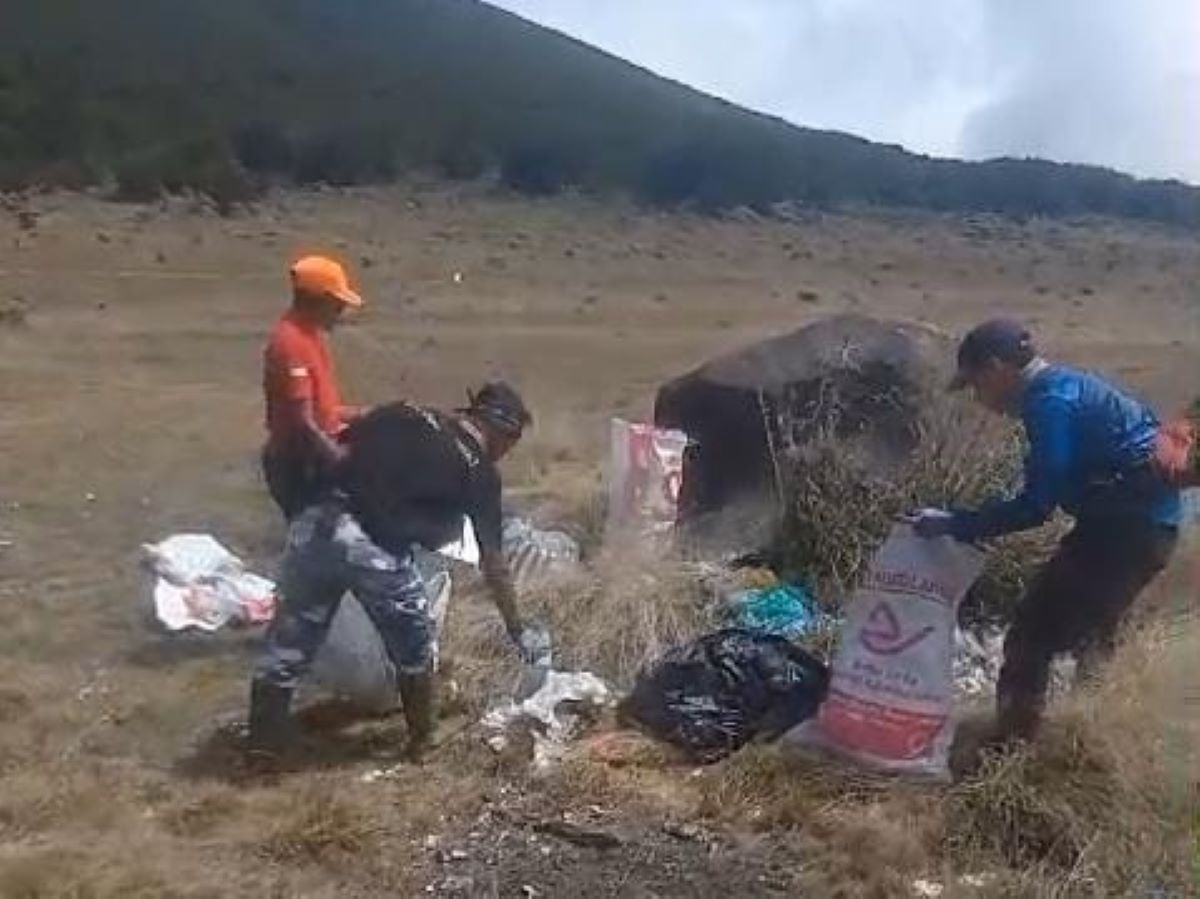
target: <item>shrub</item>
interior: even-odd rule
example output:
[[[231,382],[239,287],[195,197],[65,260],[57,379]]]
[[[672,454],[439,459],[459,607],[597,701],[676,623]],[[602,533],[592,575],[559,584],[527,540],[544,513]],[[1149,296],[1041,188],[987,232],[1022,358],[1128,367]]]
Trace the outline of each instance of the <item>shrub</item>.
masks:
[[[395,145],[385,134],[365,132],[341,132],[334,134],[318,135],[301,142],[296,149],[292,175],[298,184],[326,184],[334,186],[346,186],[392,180],[397,173],[397,157]]]
[[[454,140],[447,143],[437,155],[435,162],[435,167],[439,174],[451,180],[468,181],[481,178],[487,170],[489,162],[487,153],[472,143]]]
[[[541,196],[553,195],[578,182],[581,168],[575,159],[563,148],[541,145],[527,145],[510,150],[502,160],[501,175],[502,182],[512,189],[528,195]]]
[[[151,202],[167,194],[177,194],[191,189],[210,198],[221,214],[230,214],[237,205],[253,201],[261,194],[261,188],[234,157],[228,146],[219,140],[205,138],[165,145],[125,157],[115,168],[116,190],[115,199],[125,202]]]
[[[237,131],[233,139],[233,146],[235,155],[240,164],[249,172],[259,174],[290,174],[295,164],[295,151],[286,134],[276,124],[260,122],[244,126]]]
[[[776,462],[784,498],[781,528],[771,554],[787,572],[808,582],[825,601],[836,604],[850,592],[896,518],[918,507],[971,505],[1012,488],[1017,477],[1022,443],[1015,430],[947,400],[939,400],[919,414],[915,447],[908,461],[897,469],[884,472],[839,431],[836,417],[826,420],[815,433],[810,422],[789,425],[810,438],[801,447],[778,451]],[[1028,574],[1056,543],[1057,530],[1053,527],[1001,540],[991,550],[984,572],[964,602],[963,615],[969,619],[1004,620],[1021,596]],[[825,415],[838,404],[823,406]]]

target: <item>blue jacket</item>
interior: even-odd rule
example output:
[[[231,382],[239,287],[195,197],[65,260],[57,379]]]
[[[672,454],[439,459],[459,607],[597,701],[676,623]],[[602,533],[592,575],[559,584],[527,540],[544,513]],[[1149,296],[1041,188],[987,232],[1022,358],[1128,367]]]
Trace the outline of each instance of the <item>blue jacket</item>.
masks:
[[[991,501],[976,511],[956,511],[950,527],[954,537],[968,542],[1040,526],[1060,507],[1078,520],[1114,517],[1128,522],[1132,517],[1167,526],[1178,526],[1183,513],[1179,492],[1154,477],[1148,465],[1160,423],[1150,409],[1094,375],[1064,366],[1052,365],[1033,375],[1024,392],[1021,414],[1029,442],[1023,491],[1013,499]]]

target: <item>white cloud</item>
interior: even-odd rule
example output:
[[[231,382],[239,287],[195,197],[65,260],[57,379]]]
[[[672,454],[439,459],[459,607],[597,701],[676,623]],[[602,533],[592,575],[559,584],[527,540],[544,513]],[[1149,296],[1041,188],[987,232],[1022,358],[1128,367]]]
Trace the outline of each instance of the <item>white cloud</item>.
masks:
[[[1109,165],[1145,175],[1182,177],[1200,181],[1200,0],[732,0],[499,0],[501,6],[700,89],[804,125],[841,130],[939,155],[1032,155]]]
[[[1152,176],[1182,176],[1200,182],[1200,25],[1200,5],[1191,0],[1056,0],[1052,4],[1024,0],[987,0],[987,49],[995,95],[965,121],[962,148],[967,155],[1038,155],[1055,159],[1097,163]]]

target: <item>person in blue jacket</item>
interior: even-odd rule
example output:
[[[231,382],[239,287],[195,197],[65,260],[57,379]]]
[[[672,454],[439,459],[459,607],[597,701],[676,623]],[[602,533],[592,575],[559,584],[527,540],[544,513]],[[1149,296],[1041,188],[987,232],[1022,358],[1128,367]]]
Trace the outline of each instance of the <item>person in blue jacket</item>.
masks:
[[[1120,623],[1137,597],[1168,562],[1177,541],[1182,514],[1181,495],[1157,474],[1151,462],[1160,422],[1149,408],[1098,376],[1042,359],[1028,330],[1018,322],[1000,318],[976,326],[960,343],[953,389],[971,388],[978,403],[994,412],[1022,420],[1029,443],[1022,490],[1014,497],[995,499],[974,510],[925,510],[915,515],[914,528],[923,538],[946,536],[972,543],[1043,525],[1058,508],[1073,516],[1074,526],[1036,576],[1016,611],[1004,643],[1004,659],[997,686],[998,739],[1029,739],[1035,736],[1043,713],[1051,663],[1057,653],[1072,652],[1078,661],[1078,676],[1086,680],[1113,651]]]

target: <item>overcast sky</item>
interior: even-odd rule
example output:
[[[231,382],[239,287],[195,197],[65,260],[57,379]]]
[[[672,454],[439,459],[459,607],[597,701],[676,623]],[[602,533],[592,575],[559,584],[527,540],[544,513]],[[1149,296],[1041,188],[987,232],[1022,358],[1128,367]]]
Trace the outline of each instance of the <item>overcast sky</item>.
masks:
[[[697,88],[803,125],[840,130],[934,154],[978,158],[1016,154],[1101,164],[1146,176],[1178,177],[1200,184],[1200,0],[492,0],[501,6]]]

